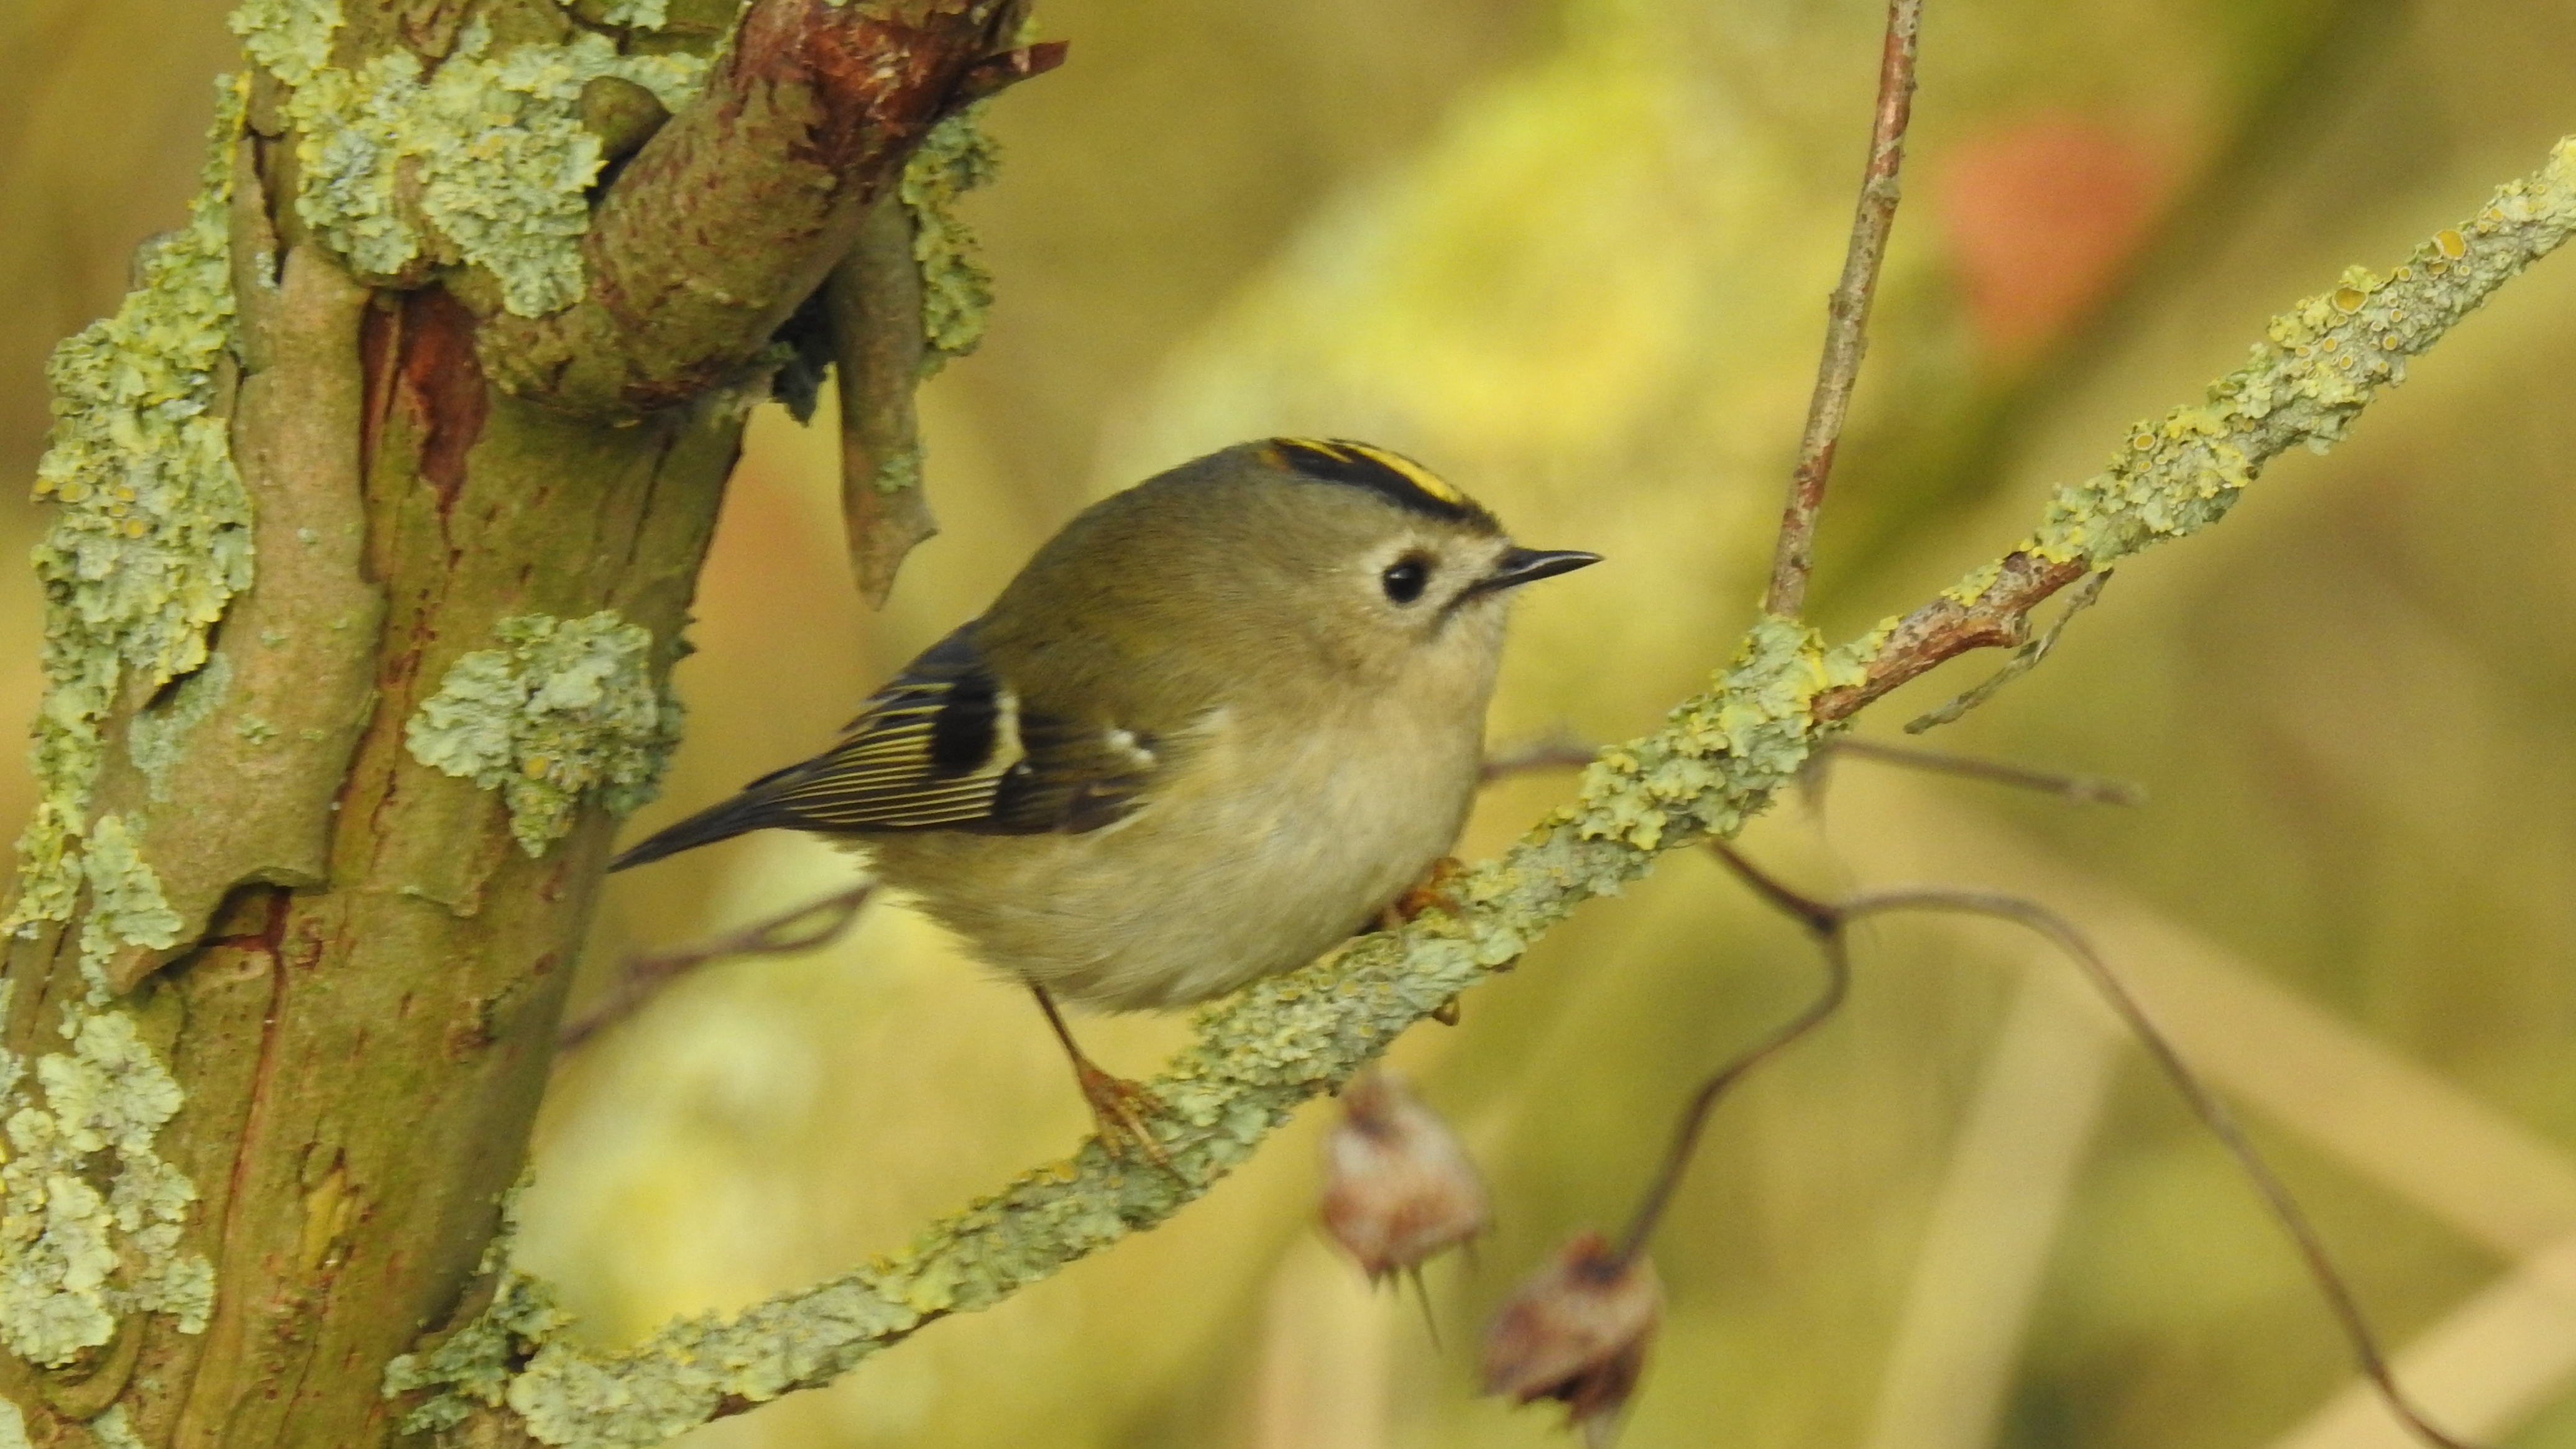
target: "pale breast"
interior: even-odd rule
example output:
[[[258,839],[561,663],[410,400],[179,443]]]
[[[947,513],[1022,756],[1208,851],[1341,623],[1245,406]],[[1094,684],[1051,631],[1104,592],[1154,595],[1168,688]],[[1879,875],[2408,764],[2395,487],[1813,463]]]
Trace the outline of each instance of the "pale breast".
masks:
[[[893,835],[868,842],[882,874],[969,942],[983,960],[1074,1001],[1117,1011],[1197,1002],[1312,960],[1360,928],[1452,846],[1471,802],[1481,756],[1481,709],[1424,711],[1418,701],[1377,699],[1340,718],[1266,729],[1224,710],[1203,721],[1189,744],[1189,763],[1138,814],[1084,835]]]

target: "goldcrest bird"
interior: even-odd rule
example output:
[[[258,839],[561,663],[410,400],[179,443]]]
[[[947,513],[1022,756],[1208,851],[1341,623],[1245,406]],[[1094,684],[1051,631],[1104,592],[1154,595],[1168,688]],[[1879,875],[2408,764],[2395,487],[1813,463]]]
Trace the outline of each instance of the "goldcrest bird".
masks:
[[[640,842],[612,862],[618,870],[758,829],[789,827],[864,846],[883,881],[907,892],[987,963],[1031,985],[1066,1048],[1110,1150],[1161,1155],[1142,1118],[1151,1101],[1087,1061],[1063,1023],[1056,999],[1109,1010],[1166,1008],[1204,1000],[1306,963],[1373,922],[1453,846],[1480,778],[1484,722],[1515,588],[1599,561],[1593,553],[1519,548],[1486,509],[1418,464],[1366,443],[1281,438],[1243,443],[1175,468],[1091,506],[1042,547],[986,612],[927,650],[870,699],[836,745]]]

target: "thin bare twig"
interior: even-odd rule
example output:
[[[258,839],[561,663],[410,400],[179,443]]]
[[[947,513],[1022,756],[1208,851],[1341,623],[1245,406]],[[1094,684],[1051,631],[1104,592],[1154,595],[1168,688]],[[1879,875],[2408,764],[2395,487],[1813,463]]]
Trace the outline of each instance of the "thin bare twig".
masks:
[[[560,1028],[555,1049],[558,1061],[580,1048],[598,1033],[635,1015],[653,996],[676,979],[710,962],[741,957],[797,954],[824,946],[849,930],[877,887],[870,880],[741,929],[691,945],[629,956],[621,967],[618,979],[591,1010]]]
[[[1724,842],[1716,841],[1711,848],[1750,885],[1784,911],[1800,918],[1817,938],[1826,959],[1825,986],[1798,1014],[1718,1069],[1695,1092],[1680,1119],[1666,1156],[1621,1238],[1614,1261],[1625,1264],[1640,1254],[1688,1168],[1708,1117],[1725,1091],[1766,1061],[1820,1025],[1837,1011],[1848,994],[1850,967],[1841,914],[1834,907],[1798,894],[1759,871]]]
[[[1499,780],[1522,774],[1581,768],[1591,763],[1599,747],[1571,735],[1561,733],[1537,738],[1489,755],[1482,765],[1479,784],[1491,784]]]
[[[2095,603],[2114,573],[2107,569],[2087,576],[2072,592],[2062,613],[2037,639],[2022,645],[1996,673],[1945,704],[1908,722],[1903,728],[1907,734],[1919,734],[1938,726],[1952,723],[2037,666],[2053,648],[2075,616]]]
[[[1831,738],[1810,758],[1809,769],[1820,777],[1834,759],[1846,755],[1927,771],[1962,776],[2052,794],[2075,802],[2135,806],[2145,803],[2145,788],[2133,782],[2100,776],[2046,770],[2007,762],[1930,750],[1845,735]]]
[[[1813,541],[1824,494],[1866,346],[1866,324],[1900,194],[1899,175],[1913,94],[1922,0],[1891,0],[1870,153],[1841,277],[1830,299],[1827,338],[1782,520],[1765,608],[1772,615],[1795,618],[1801,613],[1813,559]]]
[[[2196,1116],[2237,1162],[2295,1246],[2366,1376],[2391,1413],[2414,1434],[2438,1449],[2471,1449],[2432,1423],[2401,1388],[2361,1306],[2308,1214],[2248,1138],[2220,1098],[2205,1084],[2083,935],[2070,922],[2034,902],[1997,892],[1951,888],[1911,887],[1864,892],[1832,903],[1810,898],[1768,876],[1723,842],[1711,842],[1716,853],[1766,900],[1807,925],[1827,954],[1828,989],[1805,1013],[1710,1078],[1695,1096],[1668,1156],[1622,1245],[1623,1258],[1639,1249],[1688,1165],[1710,1105],[1724,1088],[1831,1013],[1845,994],[1850,968],[1842,936],[1853,920],[1904,911],[1935,911],[1984,916],[2017,924],[2046,938],[2070,957],[2167,1076]]]
[[[1840,904],[1846,919],[1912,909],[1979,915],[2009,921],[2047,938],[2076,962],[2089,981],[2151,1055],[2201,1122],[2236,1160],[2294,1244],[2348,1340],[2361,1369],[2391,1412],[2418,1436],[2441,1449],[2471,1448],[2430,1422],[2402,1390],[2355,1295],[2329,1253],[2313,1221],[2248,1138],[2224,1103],[2198,1076],[2085,937],[2065,919],[2034,902],[1996,892],[1943,888],[1903,888],[1862,893]]]

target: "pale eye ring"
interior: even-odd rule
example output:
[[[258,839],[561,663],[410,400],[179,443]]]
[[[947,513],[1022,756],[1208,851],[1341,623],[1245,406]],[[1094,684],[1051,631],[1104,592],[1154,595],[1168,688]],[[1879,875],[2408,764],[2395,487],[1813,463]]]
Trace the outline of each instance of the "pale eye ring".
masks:
[[[1419,555],[1407,555],[1385,569],[1381,575],[1381,585],[1387,597],[1398,604],[1409,604],[1420,598],[1428,582],[1430,562]]]

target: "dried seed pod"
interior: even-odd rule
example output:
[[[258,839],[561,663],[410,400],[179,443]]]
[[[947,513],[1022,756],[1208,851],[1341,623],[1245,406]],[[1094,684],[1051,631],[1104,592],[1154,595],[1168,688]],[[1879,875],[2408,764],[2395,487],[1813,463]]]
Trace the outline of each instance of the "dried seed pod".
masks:
[[[1343,1092],[1344,1117],[1327,1138],[1322,1217],[1326,1229],[1374,1280],[1413,1268],[1483,1230],[1490,1216],[1486,1188],[1463,1146],[1443,1120],[1411,1094],[1400,1076],[1381,1067],[1354,1080]]]
[[[1620,1412],[1638,1382],[1660,1314],[1661,1288],[1652,1267],[1642,1256],[1622,1259],[1599,1233],[1585,1233],[1570,1243],[1558,1259],[1525,1282],[1498,1312],[1487,1333],[1484,1361],[1485,1390],[1524,1404],[1544,1397],[1566,1403],[1569,1427],[1580,1430],[1591,1449],[1607,1445]]]

